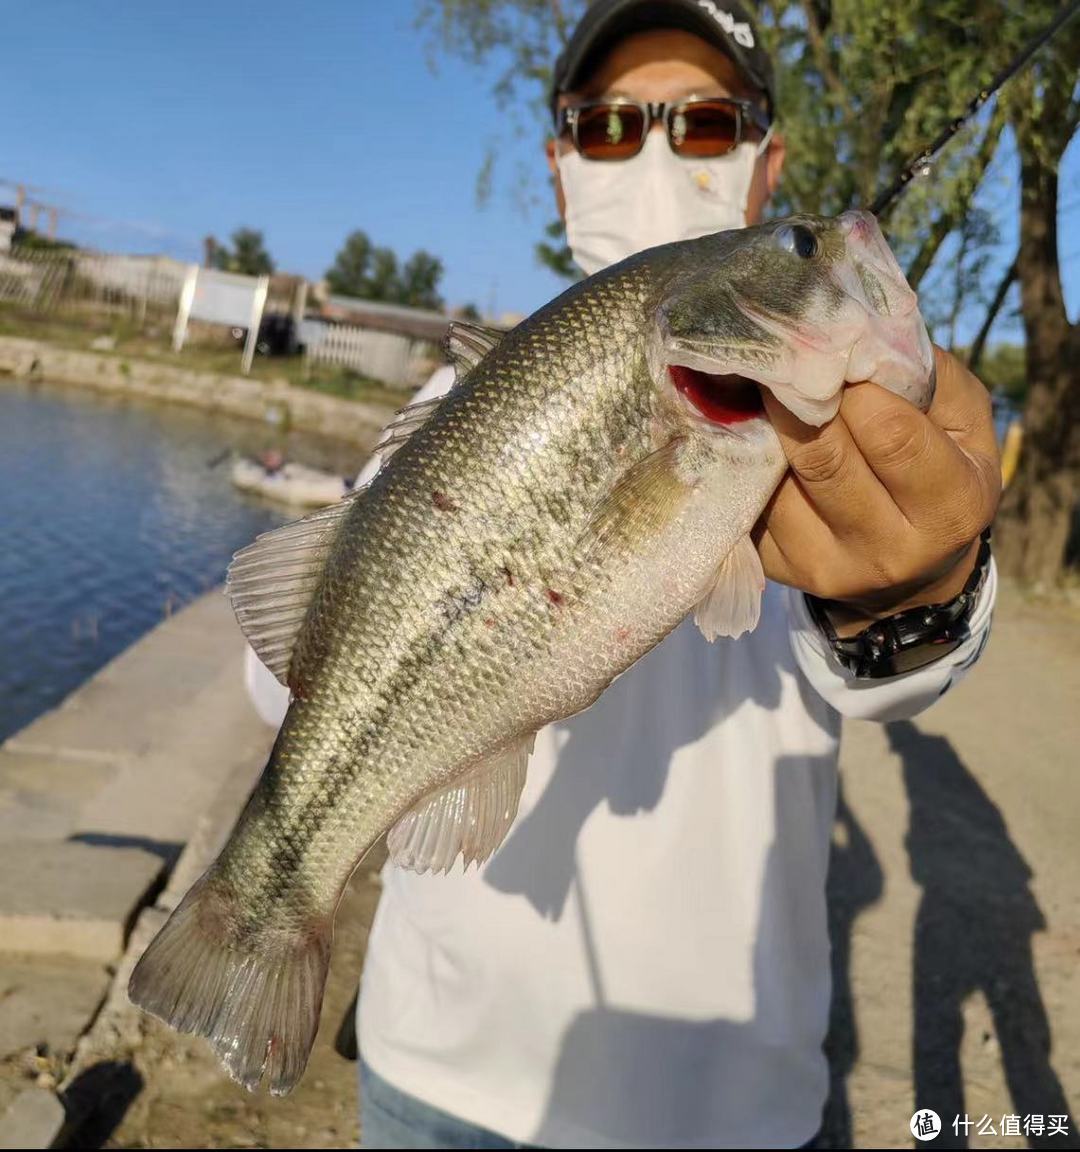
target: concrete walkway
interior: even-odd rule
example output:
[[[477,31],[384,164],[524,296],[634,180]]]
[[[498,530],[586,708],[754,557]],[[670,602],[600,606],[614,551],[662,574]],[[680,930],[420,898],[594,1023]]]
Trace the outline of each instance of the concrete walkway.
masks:
[[[826,1147],[912,1147],[909,1122],[916,1105],[938,1111],[949,1130],[934,1143],[975,1147],[1080,1146],[1073,1109],[1080,1100],[1080,791],[1080,616],[1063,605],[1035,605],[1004,589],[991,644],[973,675],[916,722],[890,725],[847,724],[842,751],[843,794],[835,832],[830,884],[835,996],[829,1051],[834,1085],[825,1120]],[[86,1138],[118,1147],[185,1146],[341,1147],[356,1141],[355,1067],[335,1053],[335,1033],[354,989],[377,896],[377,860],[358,871],[339,912],[331,974],[320,1033],[307,1074],[288,1101],[248,1095],[229,1083],[199,1040],[178,1036],[128,1007],[122,993],[134,957],[219,845],[260,766],[268,739],[241,697],[237,636],[224,624],[221,601],[207,600],[190,609],[192,658],[215,636],[220,675],[205,674],[222,695],[201,691],[193,674],[186,701],[190,719],[206,707],[205,739],[179,722],[159,732],[184,744],[171,763],[188,768],[200,747],[218,767],[192,772],[191,795],[217,792],[201,818],[180,828],[153,810],[152,795],[131,772],[132,799],[154,818],[153,849],[192,837],[166,888],[141,917],[106,1006],[65,1072],[69,1108],[95,1108]],[[1002,1117],[1049,1116],[1068,1112],[1069,1137],[1002,1136]],[[83,809],[106,819],[106,788],[122,799],[123,757]],[[138,756],[165,767],[167,743],[153,738]],[[966,1113],[973,1123],[966,1142],[952,1137],[952,1117]],[[127,844],[131,826],[113,814],[114,835]],[[214,733],[230,737],[211,754]],[[976,1130],[987,1116],[996,1134]]]
[[[218,590],[200,599],[131,647],[57,707],[0,746],[0,1127],[7,1139],[18,1121],[21,1139],[45,1147],[58,1112],[34,1093],[48,1093],[64,1078],[77,1041],[100,1008],[140,907],[152,899],[223,786],[247,788],[263,765],[272,738],[248,705],[242,682],[243,642],[226,598]],[[240,795],[226,815],[231,822],[244,795]]]

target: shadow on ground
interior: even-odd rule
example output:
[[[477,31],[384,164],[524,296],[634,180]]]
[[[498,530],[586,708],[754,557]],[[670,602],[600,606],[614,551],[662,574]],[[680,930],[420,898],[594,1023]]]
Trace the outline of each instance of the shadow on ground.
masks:
[[[914,1107],[934,1109],[942,1119],[944,1129],[934,1147],[968,1147],[968,1133],[953,1131],[952,1118],[966,1113],[963,1073],[960,1062],[964,1001],[981,992],[991,1012],[1014,1115],[1070,1115],[1069,1104],[1051,1061],[1051,1030],[1034,968],[1031,937],[1046,928],[1046,920],[1030,888],[1031,869],[1011,839],[1001,813],[945,737],[926,735],[906,720],[886,726],[890,747],[900,757],[909,804],[909,825],[905,841],[912,877],[922,890],[913,939],[913,1031]],[[831,1067],[831,1093],[825,1114],[823,1141],[829,1147],[852,1147],[852,1126],[846,1084],[858,1055],[858,1031],[849,970],[853,929],[858,915],[882,896],[882,871],[872,846],[841,797],[838,808],[839,844],[834,844],[829,881],[834,991],[828,1050]],[[1031,1147],[1074,1147],[1074,1136],[1030,1135]]]
[[[69,1139],[71,1146],[90,1148],[103,1147],[120,1124],[132,1102],[144,1087],[144,1079],[132,1064],[125,1061],[107,1061],[89,1067],[72,1082],[64,1094],[64,1104],[68,1117]]]

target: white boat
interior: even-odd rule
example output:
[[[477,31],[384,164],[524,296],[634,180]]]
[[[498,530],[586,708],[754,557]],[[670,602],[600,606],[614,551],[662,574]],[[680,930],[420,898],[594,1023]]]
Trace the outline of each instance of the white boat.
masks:
[[[335,503],[343,498],[351,489],[343,478],[296,463],[286,463],[272,471],[254,459],[240,458],[235,461],[232,468],[232,482],[239,488],[278,502],[300,507],[319,507]]]

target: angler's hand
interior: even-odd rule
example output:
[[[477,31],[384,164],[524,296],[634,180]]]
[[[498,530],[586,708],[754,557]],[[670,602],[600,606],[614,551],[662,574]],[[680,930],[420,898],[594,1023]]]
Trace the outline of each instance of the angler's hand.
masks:
[[[911,607],[947,601],[960,592],[974,568],[981,531],[993,520],[1000,494],[1000,463],[988,393],[978,379],[950,354],[935,346],[938,385],[928,414],[876,384],[860,383],[845,387],[838,416],[821,428],[807,427],[763,388],[765,405],[792,467],[753,532],[767,577],[840,604],[831,612],[840,635],[852,635],[877,619]]]

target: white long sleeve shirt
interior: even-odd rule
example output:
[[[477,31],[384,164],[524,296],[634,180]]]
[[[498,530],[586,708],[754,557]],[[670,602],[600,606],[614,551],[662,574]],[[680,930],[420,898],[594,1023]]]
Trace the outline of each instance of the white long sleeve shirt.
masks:
[[[973,614],[971,638],[956,651],[924,670],[883,682],[854,681],[836,662],[808,614],[801,594],[769,584],[756,632],[709,645],[689,619],[609,688],[589,710],[539,732],[517,821],[500,849],[480,871],[421,877],[389,865],[368,948],[358,1011],[360,1052],[380,1076],[416,1098],[516,1141],[566,1147],[792,1147],[807,1142],[818,1129],[829,1078],[822,1047],[829,1016],[830,970],[825,884],[835,804],[840,715],[886,720],[914,715],[934,701],[974,663],[988,633],[996,585],[992,571]],[[450,383],[446,376],[431,381],[420,398],[436,395]]]

